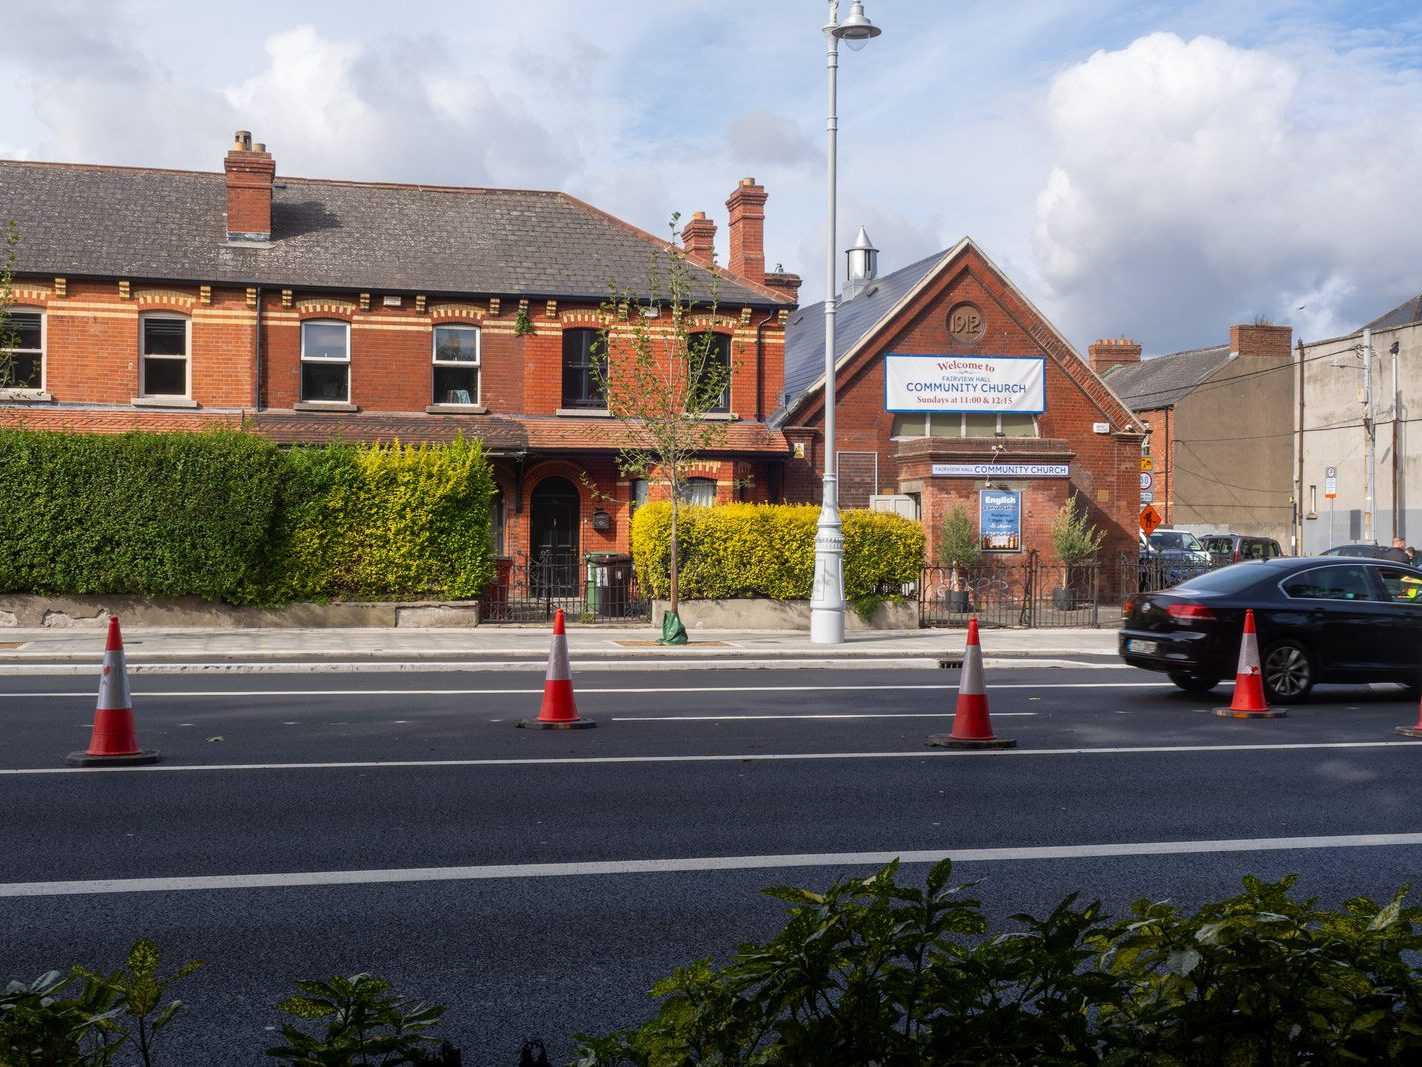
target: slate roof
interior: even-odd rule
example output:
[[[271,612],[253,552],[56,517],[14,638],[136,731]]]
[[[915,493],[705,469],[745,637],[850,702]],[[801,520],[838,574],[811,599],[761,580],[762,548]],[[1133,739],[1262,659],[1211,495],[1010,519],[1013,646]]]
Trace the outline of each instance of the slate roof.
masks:
[[[511,415],[452,415],[425,416],[375,412],[344,415],[296,412],[271,408],[251,416],[257,432],[282,445],[334,439],[350,442],[449,442],[461,433],[467,439],[480,439],[490,451],[506,454],[523,452],[596,453],[639,445],[626,426],[614,419],[572,419],[549,416]],[[704,450],[705,454],[725,456],[745,455],[765,458],[766,454],[789,454],[789,445],[783,435],[755,422],[731,422],[721,442]]]
[[[226,240],[226,181],[225,174],[139,168],[0,161],[0,219],[15,219],[21,238],[16,273],[287,287],[603,300],[611,284],[646,293],[653,254],[664,242],[570,196],[556,192],[363,183],[276,177],[273,196],[271,247],[232,247]],[[793,306],[784,295],[720,273],[718,298],[723,305]],[[707,298],[712,272],[692,264],[697,298]]]
[[[1136,363],[1118,365],[1107,370],[1103,377],[1112,390],[1134,411],[1159,409],[1172,406],[1210,378],[1230,360],[1231,351],[1228,344],[1153,357]]]
[[[1400,327],[1422,321],[1422,294],[1409,299],[1397,307],[1363,327],[1372,330],[1381,330]]]
[[[835,355],[836,365],[907,296],[929,275],[958,250],[954,249],[938,253],[869,282],[864,289],[848,300],[841,301],[836,312]],[[793,313],[786,325],[784,382],[780,407],[768,420],[771,426],[779,429],[795,406],[824,376],[824,305],[822,301]]]

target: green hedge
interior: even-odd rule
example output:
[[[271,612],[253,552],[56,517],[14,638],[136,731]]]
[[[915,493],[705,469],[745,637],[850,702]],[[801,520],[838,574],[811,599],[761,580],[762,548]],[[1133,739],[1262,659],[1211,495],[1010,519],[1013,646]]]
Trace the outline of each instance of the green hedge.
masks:
[[[713,507],[682,506],[678,512],[679,596],[686,599],[766,598],[777,600],[807,600],[812,592],[817,506],[732,504]],[[924,534],[920,524],[893,514],[852,509],[842,512],[845,597],[852,602],[873,599],[881,586],[896,587],[918,579],[923,564]],[[631,542],[639,584],[655,598],[669,596],[670,534],[671,504],[659,501],[639,508],[632,523]]]
[[[77,595],[90,594],[192,595],[235,603],[282,604],[293,600],[463,598],[475,596],[494,576],[488,548],[492,475],[479,443],[461,441],[445,446],[305,446],[283,450],[252,434],[239,432],[97,435],[0,430],[0,591]]]

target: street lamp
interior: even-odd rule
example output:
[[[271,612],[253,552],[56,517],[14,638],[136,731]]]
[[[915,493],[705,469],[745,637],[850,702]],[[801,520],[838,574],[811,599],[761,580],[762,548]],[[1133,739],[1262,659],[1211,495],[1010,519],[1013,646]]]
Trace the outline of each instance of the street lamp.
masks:
[[[843,643],[845,620],[842,527],[838,509],[835,440],[835,362],[836,266],[836,137],[837,133],[836,88],[839,40],[855,51],[882,32],[864,16],[862,0],[853,0],[849,16],[841,23],[837,19],[839,0],[828,0],[829,21],[823,28],[827,44],[826,59],[828,82],[827,155],[827,196],[824,407],[824,465],[822,499],[815,541],[815,566],[811,605],[811,641],[815,643]]]

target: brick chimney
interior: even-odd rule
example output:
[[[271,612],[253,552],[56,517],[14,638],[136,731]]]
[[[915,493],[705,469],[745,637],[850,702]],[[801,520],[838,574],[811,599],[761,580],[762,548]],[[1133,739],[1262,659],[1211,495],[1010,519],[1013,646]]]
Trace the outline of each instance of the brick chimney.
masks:
[[[750,177],[742,179],[726,202],[729,213],[729,256],[728,269],[733,275],[758,284],[765,283],[764,230],[764,206],[768,193]]]
[[[715,223],[707,218],[705,212],[697,211],[684,227],[681,233],[684,248],[689,257],[704,265],[709,265],[713,262],[716,227]]]
[[[1292,330],[1290,326],[1263,324],[1241,325],[1230,327],[1230,349],[1243,357],[1270,357],[1288,361],[1291,357]]]
[[[239,130],[225,159],[227,199],[227,239],[231,242],[265,242],[270,240],[272,232],[272,203],[274,164],[272,156],[266,152],[264,143],[253,145],[250,132]]]
[[[775,271],[766,273],[764,283],[767,286],[780,292],[790,299],[799,302],[799,289],[803,279],[797,274],[784,272],[780,264],[777,264]]]
[[[1099,374],[1103,374],[1112,367],[1124,364],[1140,363],[1143,346],[1134,340],[1122,338],[1112,339],[1099,339],[1089,347],[1089,358],[1092,369]]]

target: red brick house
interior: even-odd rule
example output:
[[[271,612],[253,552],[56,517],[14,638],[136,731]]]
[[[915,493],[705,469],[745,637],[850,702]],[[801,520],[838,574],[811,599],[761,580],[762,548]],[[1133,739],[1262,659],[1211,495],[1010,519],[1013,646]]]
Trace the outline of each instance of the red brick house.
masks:
[[[836,447],[840,507],[869,507],[874,496],[907,498],[927,529],[929,559],[933,560],[941,517],[957,503],[978,523],[983,493],[1016,498],[1017,533],[980,532],[986,547],[1005,554],[1036,549],[1045,559],[1054,557],[1048,534],[1052,520],[1069,494],[1076,491],[1106,535],[1103,558],[1136,549],[1142,428],[1139,420],[1060,334],[970,239],[957,246],[878,278],[867,239],[858,242],[861,257],[838,308],[836,334]],[[824,346],[823,303],[794,311],[787,326],[785,385],[781,405],[769,422],[792,442],[793,458],[786,475],[786,494],[818,502],[823,468]],[[949,390],[932,403],[913,399],[913,387]],[[908,368],[908,383],[893,381],[900,366]]]
[[[20,238],[11,317],[19,335],[17,358],[0,384],[0,424],[99,432],[242,426],[280,443],[479,438],[492,456],[500,493],[495,550],[511,555],[552,550],[574,561],[590,550],[627,550],[630,511],[640,488],[618,474],[616,456],[626,431],[608,412],[589,365],[611,284],[644,293],[660,240],[563,193],[315,180],[277,176],[272,155],[240,131],[221,173],[0,161],[0,218],[15,220]],[[800,279],[764,271],[764,189],[745,178],[728,198],[731,258],[725,270],[710,261],[716,226],[698,212],[683,232],[698,301],[719,300],[714,315],[705,303],[693,325],[725,338],[722,349],[733,367],[724,441],[704,458],[692,490],[699,499],[777,500],[788,444],[768,423],[782,382],[784,325]]]

